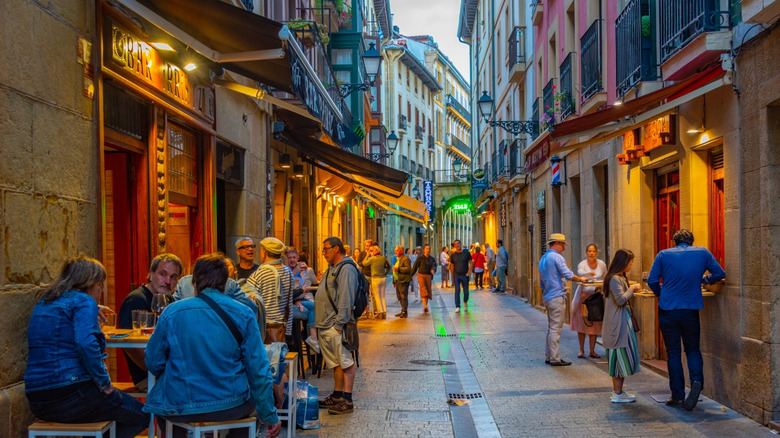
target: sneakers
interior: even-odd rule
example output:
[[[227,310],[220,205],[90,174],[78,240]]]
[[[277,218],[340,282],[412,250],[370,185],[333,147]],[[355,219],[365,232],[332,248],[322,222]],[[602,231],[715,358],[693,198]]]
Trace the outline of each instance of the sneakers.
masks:
[[[456,313],[460,313],[460,307],[456,307],[455,312]]]
[[[624,390],[620,393],[613,393],[611,397],[611,403],[629,403],[637,401],[635,395],[626,393]]]
[[[320,354],[320,347],[318,342],[319,341],[308,336],[305,340],[305,343],[313,350],[318,354]]]
[[[465,301],[463,304],[464,311],[468,311],[468,305]]]
[[[670,397],[665,400],[665,404],[668,406],[677,406],[683,404],[683,400],[674,399],[673,397]]]
[[[331,393],[331,395],[329,395],[324,399],[322,399],[318,401],[320,409],[321,408],[329,408],[329,409],[334,407],[340,403],[346,401],[345,399],[341,398],[334,398]]]
[[[407,318],[407,313],[405,312],[403,312],[398,315],[398,318]]]
[[[683,407],[688,411],[693,410],[696,406],[698,402],[698,399],[702,389],[702,383],[698,381],[694,381],[691,385],[691,388],[688,395],[685,399],[683,403]]]
[[[328,413],[332,415],[338,415],[350,413],[354,412],[354,403],[343,399],[336,404],[328,409]]]

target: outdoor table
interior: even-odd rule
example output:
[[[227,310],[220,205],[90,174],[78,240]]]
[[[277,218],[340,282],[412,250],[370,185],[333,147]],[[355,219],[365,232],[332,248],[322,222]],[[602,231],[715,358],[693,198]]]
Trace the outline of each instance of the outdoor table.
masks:
[[[104,326],[102,330],[106,338],[106,347],[111,348],[138,348],[145,349],[147,345],[151,335],[144,335],[131,329],[120,329],[112,327]],[[150,417],[150,422],[148,430],[148,438],[154,438],[155,434],[154,419],[153,413]],[[152,388],[156,381],[155,377],[150,371],[148,374],[148,385],[147,394]],[[119,338],[111,337],[111,335],[123,335],[126,334],[129,336]]]

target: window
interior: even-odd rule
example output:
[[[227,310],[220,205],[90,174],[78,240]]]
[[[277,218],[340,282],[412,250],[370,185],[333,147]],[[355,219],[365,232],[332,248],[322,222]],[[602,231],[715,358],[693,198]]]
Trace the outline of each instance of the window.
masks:
[[[167,139],[168,159],[168,187],[169,191],[182,196],[176,199],[176,203],[186,205],[197,206],[198,188],[198,166],[197,139],[194,133],[178,125],[169,122]]]
[[[331,59],[333,65],[352,65],[352,49],[331,49]]]
[[[711,179],[710,202],[710,249],[713,255],[721,266],[724,267],[725,251],[725,213],[724,170],[723,153],[722,146],[710,151],[709,155],[709,159]]]

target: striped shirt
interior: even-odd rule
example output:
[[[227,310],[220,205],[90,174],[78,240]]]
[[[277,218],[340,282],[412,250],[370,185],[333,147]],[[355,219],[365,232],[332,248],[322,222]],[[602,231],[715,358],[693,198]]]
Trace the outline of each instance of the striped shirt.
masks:
[[[284,318],[285,309],[285,305],[292,306],[292,272],[289,267],[285,266],[280,263],[264,263],[253,273],[247,281],[257,289],[261,296],[265,305],[267,323],[282,323]],[[286,326],[286,335],[292,335],[292,309],[291,306]],[[281,283],[281,298],[278,293],[279,287],[273,283],[277,277],[271,269],[277,269]]]

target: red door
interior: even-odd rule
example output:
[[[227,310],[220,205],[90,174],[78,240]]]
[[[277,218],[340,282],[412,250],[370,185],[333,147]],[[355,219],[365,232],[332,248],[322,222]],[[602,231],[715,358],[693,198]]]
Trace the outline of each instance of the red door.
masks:
[[[680,228],[679,205],[679,171],[676,170],[657,177],[656,207],[656,253],[668,248],[674,247],[673,236]],[[658,354],[660,360],[666,360],[666,354],[662,336],[658,325],[657,298],[656,301],[656,342]]]

